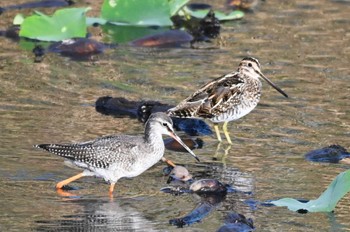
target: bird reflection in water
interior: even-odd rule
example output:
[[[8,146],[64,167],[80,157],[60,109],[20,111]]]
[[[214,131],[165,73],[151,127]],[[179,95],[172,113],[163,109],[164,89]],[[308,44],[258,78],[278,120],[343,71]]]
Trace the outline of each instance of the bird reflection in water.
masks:
[[[133,206],[133,200],[126,199],[115,201],[100,199],[72,199],[64,204],[66,214],[59,215],[50,212],[50,215],[57,215],[57,219],[36,221],[37,225],[36,231],[103,231],[107,232],[114,231],[112,232],[119,231],[127,232],[136,231],[159,231],[154,228],[154,222],[149,219]]]

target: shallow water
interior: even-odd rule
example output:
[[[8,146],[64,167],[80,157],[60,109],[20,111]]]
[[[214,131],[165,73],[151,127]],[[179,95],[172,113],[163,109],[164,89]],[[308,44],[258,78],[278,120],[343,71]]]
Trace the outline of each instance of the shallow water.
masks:
[[[95,111],[94,103],[98,97],[107,95],[135,100],[157,100],[174,105],[210,79],[234,70],[243,56],[251,55],[260,59],[263,73],[289,94],[290,98],[286,99],[263,82],[263,96],[257,108],[247,116],[228,125],[234,143],[225,156],[226,143],[222,145],[216,155],[217,144],[214,138],[204,137],[204,149],[194,151],[204,163],[197,164],[186,154],[167,151],[165,156],[179,163],[187,163],[190,171],[196,178],[207,177],[216,178],[243,191],[252,191],[251,195],[242,193],[228,194],[225,200],[216,206],[216,210],[200,222],[184,228],[183,231],[214,231],[221,226],[227,213],[235,211],[253,219],[257,231],[350,231],[350,204],[348,195],[339,203],[334,213],[297,214],[284,208],[270,207],[251,208],[245,201],[277,199],[282,197],[317,198],[335,176],[350,167],[342,164],[322,164],[306,162],[303,155],[309,151],[336,143],[350,149],[349,65],[350,57],[350,2],[318,0],[308,1],[284,1],[268,0],[253,13],[247,14],[242,21],[224,23],[220,40],[215,41],[211,49],[149,49],[121,47],[99,56],[96,62],[75,62],[53,54],[46,56],[42,63],[33,63],[32,53],[20,49],[16,43],[0,37],[0,97],[0,142],[0,231],[179,231],[176,227],[169,225],[169,220],[186,215],[202,200],[196,195],[172,196],[159,191],[166,186],[166,178],[161,175],[164,164],[160,163],[138,177],[130,180],[122,179],[118,183],[113,201],[107,196],[108,186],[100,179],[86,178],[71,184],[78,189],[70,192],[77,196],[69,198],[58,195],[54,189],[55,183],[77,173],[74,169],[64,166],[61,158],[34,149],[31,145],[39,143],[84,141],[106,134],[123,133],[141,133],[144,127],[134,119],[105,116]],[[17,11],[0,15],[2,28],[9,24]],[[223,2],[216,2],[218,9]],[[216,163],[212,161],[214,155],[217,159]]]

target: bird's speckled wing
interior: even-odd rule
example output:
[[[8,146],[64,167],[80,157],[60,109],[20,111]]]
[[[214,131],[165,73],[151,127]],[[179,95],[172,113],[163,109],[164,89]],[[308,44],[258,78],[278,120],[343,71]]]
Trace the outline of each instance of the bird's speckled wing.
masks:
[[[177,106],[173,108],[168,111],[171,116],[182,117],[195,117],[210,118],[221,114],[226,111],[226,109],[240,103],[238,95],[242,94],[242,85],[244,81],[240,76],[238,72],[233,72],[213,80],[202,87],[192,95],[183,101]]]
[[[73,161],[84,163],[88,166],[99,168],[107,168],[114,163],[127,161],[128,164],[131,165],[135,162],[136,158],[137,151],[133,152],[134,149],[137,149],[137,140],[143,139],[142,137],[134,136],[124,136],[107,136],[99,138],[95,140],[81,143],[69,144],[46,144],[34,145],[37,147]]]

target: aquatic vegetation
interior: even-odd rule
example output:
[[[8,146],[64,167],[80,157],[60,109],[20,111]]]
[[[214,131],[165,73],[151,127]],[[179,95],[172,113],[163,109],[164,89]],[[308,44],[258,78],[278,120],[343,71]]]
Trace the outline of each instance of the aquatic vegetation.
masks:
[[[87,33],[86,18],[85,14],[90,8],[70,8],[68,9],[57,10],[52,17],[46,15],[35,10],[35,14],[24,19],[21,25],[19,36],[28,38],[33,39],[45,41],[60,41],[65,39],[74,38],[79,38],[85,37]]]
[[[172,22],[170,19],[170,5],[167,1],[159,0],[144,0],[140,1],[134,0],[115,0],[113,1],[104,1],[101,10],[101,18],[108,20],[109,23],[117,25],[149,26],[172,26]]]
[[[226,14],[220,11],[216,11],[215,9],[214,13],[218,20],[222,21],[235,20],[240,19],[244,17],[244,13],[242,11],[236,10]],[[183,9],[183,14],[187,14],[193,17],[199,18],[203,18],[207,15],[210,10],[211,9],[207,9],[195,10],[191,9],[185,6]]]
[[[126,42],[149,35],[168,30],[174,26],[173,17],[177,15],[185,20],[189,20],[193,18],[203,19],[208,13],[210,9],[198,10],[194,10],[185,6],[190,0],[171,0],[167,1],[161,0],[105,0],[102,5],[100,17],[86,17],[86,12],[91,8],[69,8],[57,10],[51,17],[35,10],[32,16],[25,17],[20,14],[15,17],[14,23],[21,26],[19,35],[22,37],[44,41],[60,41],[65,39],[86,37],[89,26],[103,25],[104,33],[111,34],[114,42]],[[214,10],[215,16],[218,20],[232,20],[242,18],[244,13],[240,11],[233,11],[227,14]]]
[[[345,194],[347,194],[350,190],[350,170],[340,173],[332,182],[325,191],[321,194],[319,198],[305,202],[302,202],[296,199],[290,198],[285,198],[275,201],[271,201],[272,204],[276,206],[285,206],[289,209],[293,211],[304,212],[304,213],[309,212],[330,212],[334,210],[337,204]]]

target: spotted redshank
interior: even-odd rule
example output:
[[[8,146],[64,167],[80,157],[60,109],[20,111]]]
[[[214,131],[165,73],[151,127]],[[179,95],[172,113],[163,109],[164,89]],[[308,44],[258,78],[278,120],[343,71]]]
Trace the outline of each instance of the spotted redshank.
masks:
[[[225,136],[229,144],[233,144],[227,130],[227,125],[229,121],[237,120],[251,112],[257,105],[260,99],[261,94],[262,84],[259,78],[260,77],[265,80],[274,88],[279,92],[286,97],[288,97],[288,95],[262,74],[260,64],[257,59],[250,57],[246,57],[241,62],[237,70],[228,74],[224,75],[209,82],[203,86],[193,94],[181,102],[175,107],[168,110],[167,113],[171,116],[183,118],[189,118],[198,117],[210,119],[213,122],[217,137],[220,143],[222,141],[218,127],[218,123],[224,122],[223,129]]]
[[[174,132],[171,118],[163,113],[153,113],[145,124],[145,131],[143,136],[121,135],[114,135],[101,137],[94,140],[80,143],[68,144],[46,144],[34,145],[34,147],[40,148],[65,158],[73,164],[84,170],[84,171],[74,176],[60,182],[55,187],[59,189],[73,181],[85,176],[95,176],[104,178],[104,180],[110,183],[109,193],[112,195],[116,182],[123,177],[134,177],[139,175],[155,164],[161,159],[169,164],[175,166],[172,162],[163,157],[165,147],[162,139],[162,135],[169,135],[177,141],[198,161],[198,157],[190,150]]]

